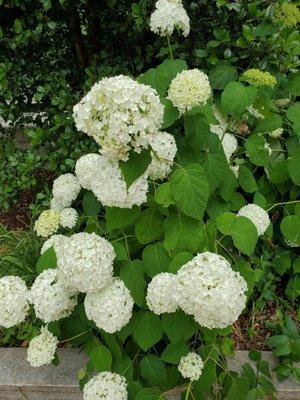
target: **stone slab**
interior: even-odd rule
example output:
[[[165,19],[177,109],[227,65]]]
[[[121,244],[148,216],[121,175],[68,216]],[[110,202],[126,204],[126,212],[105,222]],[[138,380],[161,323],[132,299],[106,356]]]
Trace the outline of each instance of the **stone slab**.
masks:
[[[82,400],[82,395],[78,387],[77,374],[80,369],[84,367],[87,361],[87,357],[83,352],[78,349],[59,349],[58,353],[60,360],[59,366],[55,367],[51,365],[42,367],[38,369],[30,367],[26,360],[26,349],[16,348],[0,348],[0,400]],[[278,400],[300,400],[300,385],[288,379],[279,383],[275,373],[272,373],[272,378],[278,393]],[[227,358],[229,369],[240,372],[244,363],[252,363],[248,357],[248,352],[244,351],[237,351],[234,358]],[[270,368],[275,367],[275,361],[270,352],[263,352],[263,358],[270,363]],[[178,400],[181,398],[175,396],[168,400]]]

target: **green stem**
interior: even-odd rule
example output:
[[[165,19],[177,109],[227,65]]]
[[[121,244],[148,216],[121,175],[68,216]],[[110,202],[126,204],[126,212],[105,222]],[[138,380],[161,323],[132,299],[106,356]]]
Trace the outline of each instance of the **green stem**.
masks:
[[[267,210],[268,213],[270,211],[274,208],[280,205],[284,205],[291,204],[300,203],[300,200],[294,200],[296,201],[292,201],[282,202],[276,203]]]
[[[171,47],[169,34],[167,33],[166,37],[167,37],[168,48],[169,50],[171,59],[174,61],[174,59]]]
[[[66,342],[77,338],[85,334],[90,331],[92,330],[90,329],[87,330],[75,336],[59,342],[61,345],[61,343],[65,343]]]
[[[185,400],[188,400],[192,385],[192,381],[190,381],[188,387],[187,386],[187,391],[185,396]]]

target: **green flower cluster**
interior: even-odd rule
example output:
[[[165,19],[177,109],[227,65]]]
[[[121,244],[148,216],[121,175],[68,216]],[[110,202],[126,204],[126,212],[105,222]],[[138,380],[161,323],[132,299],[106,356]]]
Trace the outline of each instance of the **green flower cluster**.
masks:
[[[296,26],[299,22],[300,24],[300,12],[299,8],[296,4],[290,3],[283,3],[283,4],[277,7],[275,11],[274,21],[283,23],[285,26],[289,26],[291,27]]]
[[[275,77],[268,72],[264,72],[258,69],[249,69],[244,73],[240,79],[241,80],[246,82],[254,86],[259,87],[265,86],[272,87],[272,88],[276,85],[277,81]]]

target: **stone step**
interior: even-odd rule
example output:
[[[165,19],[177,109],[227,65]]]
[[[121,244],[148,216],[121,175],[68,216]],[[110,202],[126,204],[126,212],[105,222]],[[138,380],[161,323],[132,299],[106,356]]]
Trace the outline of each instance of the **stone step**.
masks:
[[[26,360],[26,349],[18,348],[0,348],[0,400],[82,400],[82,395],[78,387],[77,376],[78,371],[85,366],[87,359],[86,355],[81,351],[77,349],[59,349],[58,353],[60,360],[60,365],[56,367],[51,365],[38,368],[31,368]],[[273,381],[278,393],[278,400],[300,400],[300,385],[289,379],[279,382],[274,372],[272,375]],[[237,351],[234,358],[228,358],[229,369],[240,372],[243,364],[247,362],[251,364],[246,351]],[[269,362],[271,368],[275,366],[275,361],[270,352],[263,352],[263,358]],[[173,397],[169,400],[179,400],[179,397]]]

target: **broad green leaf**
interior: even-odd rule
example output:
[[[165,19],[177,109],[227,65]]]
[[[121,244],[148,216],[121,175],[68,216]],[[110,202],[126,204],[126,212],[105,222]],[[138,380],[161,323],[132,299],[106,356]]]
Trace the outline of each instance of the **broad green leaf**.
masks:
[[[235,190],[238,186],[237,180],[232,170],[228,168],[227,168],[223,170],[224,178],[220,185],[219,190],[220,196],[226,201],[230,201],[234,195],[235,191]]]
[[[184,251],[189,251],[193,253],[200,247],[204,240],[204,227],[202,222],[193,219],[180,214],[175,216],[175,214],[168,217],[164,222],[164,227],[165,237],[164,244],[165,248],[169,251],[179,250]]]
[[[213,89],[224,89],[228,83],[236,80],[238,74],[236,68],[230,65],[224,64],[220,64],[210,70],[209,74],[209,78],[211,85]]]
[[[132,381],[133,379],[133,365],[132,361],[128,356],[124,355],[121,359],[116,361],[113,365],[112,368],[112,372],[117,373],[120,375],[125,377],[127,381]]]
[[[257,230],[254,224],[246,217],[238,216],[233,223],[231,235],[233,239],[234,245],[243,253],[249,256],[253,254],[258,238]]]
[[[152,158],[151,157],[150,151],[151,150],[147,149],[140,152],[142,153],[138,153],[131,151],[129,155],[129,160],[125,162],[120,160],[119,164],[120,170],[128,188],[145,172],[151,162]]]
[[[282,356],[287,355],[291,353],[291,345],[290,340],[287,336],[283,335],[275,335],[267,339],[267,343],[271,346],[276,348],[275,349],[274,354],[277,356]]]
[[[291,94],[295,96],[300,96],[300,73],[299,71],[295,73],[291,73],[288,77],[288,87]]]
[[[163,120],[162,129],[164,129],[168,128],[173,125],[175,121],[179,118],[179,111],[177,107],[175,107],[171,101],[167,99],[163,99],[162,102],[164,105],[165,106],[164,111],[164,115]]]
[[[282,233],[287,241],[288,241],[295,244],[300,245],[300,217],[295,215],[290,215],[285,217],[284,217],[281,223],[280,228]]]
[[[289,120],[295,123],[298,123],[300,120],[300,102],[298,102],[296,103],[290,107],[288,109],[286,113],[287,116]]]
[[[247,284],[248,290],[248,297],[253,291],[255,280],[255,270],[252,269],[250,264],[247,262],[243,260],[241,260],[232,266],[233,269],[241,274],[241,275],[245,280]]]
[[[289,175],[293,182],[298,186],[300,186],[300,151],[296,151],[298,152],[293,153],[289,159],[288,162],[288,169]]]
[[[128,288],[135,303],[141,307],[143,304],[145,295],[144,294],[146,286],[147,285],[144,276],[145,269],[143,263],[139,260],[132,261],[126,261],[121,265],[120,272],[120,277],[126,286]]]
[[[111,352],[115,360],[116,360],[120,361],[122,358],[122,349],[120,340],[116,337],[108,333],[104,332],[101,335],[105,342],[107,346]]]
[[[136,206],[134,206],[130,209],[124,208],[110,207],[106,207],[106,222],[108,231],[112,231],[112,230],[121,228],[130,224],[137,218],[140,213],[140,207]]]
[[[163,389],[167,386],[167,375],[166,370],[164,364],[157,356],[150,354],[143,358],[140,363],[140,369],[142,377],[145,379],[150,386],[155,386],[159,387]]]
[[[180,268],[182,266],[192,259],[193,257],[193,255],[191,253],[187,252],[182,252],[175,254],[175,255],[169,265],[169,272],[170,272],[175,274]]]
[[[197,325],[192,316],[186,314],[181,310],[174,313],[168,314],[162,314],[162,326],[163,330],[167,335],[172,342],[176,342],[182,339],[187,340],[195,334],[197,330]]]
[[[128,259],[128,255],[124,246],[119,242],[112,242],[114,243],[110,243],[113,245],[115,253],[116,253],[116,260],[119,261],[127,261]]]
[[[184,116],[184,123],[185,135],[187,139],[189,146],[195,151],[199,151],[205,148],[210,134],[210,124],[208,119],[206,115],[200,112],[198,113]]]
[[[216,224],[219,231],[224,235],[231,235],[232,231],[232,227],[236,217],[236,215],[230,212],[228,212],[221,215],[216,218]]]
[[[139,242],[143,244],[146,244],[156,240],[160,237],[163,231],[163,227],[162,218],[161,214],[154,208],[150,208],[142,212],[136,221],[135,230],[136,237]]]
[[[275,114],[275,115],[270,116],[265,118],[260,121],[255,130],[257,133],[271,132],[277,129],[282,127],[282,120],[280,116]]]
[[[100,344],[97,344],[91,352],[89,356],[90,359],[92,364],[97,372],[101,372],[110,370],[112,362],[112,356],[108,348]]]
[[[101,204],[94,194],[90,191],[89,191],[84,194],[82,204],[83,204],[83,208],[85,215],[90,216],[95,216],[99,214],[101,208]]]
[[[202,167],[197,164],[191,164],[186,167],[177,169],[171,176],[171,190],[177,205],[185,214],[196,219],[202,220],[206,207],[209,195],[209,189],[206,175]]]
[[[177,75],[179,73],[183,71],[188,69],[188,67],[185,61],[180,59],[174,60],[166,59],[163,63],[159,65],[156,69],[159,75],[167,85],[168,88],[171,82]]]
[[[43,271],[47,269],[56,268],[57,266],[57,259],[55,251],[53,246],[52,246],[44,252],[38,260],[36,265],[36,269],[39,274],[43,272]]]
[[[128,400],[135,400],[138,394],[143,388],[142,384],[138,381],[131,381],[133,380],[129,381],[127,386],[128,396]],[[149,398],[147,399],[149,400]]]
[[[216,373],[216,363],[212,360],[209,359],[205,364],[200,377],[199,380],[194,383],[194,388],[196,393],[202,394],[208,391],[210,391],[212,386],[216,379],[217,374]]]
[[[270,155],[269,150],[267,146],[267,144],[263,136],[261,135],[252,135],[246,140],[245,145],[245,146],[249,158],[254,165],[261,166],[267,166],[269,163],[269,159]]]
[[[135,340],[140,347],[145,351],[149,350],[151,347],[161,340],[162,336],[162,326],[160,318],[152,312],[141,312],[136,315],[137,321],[133,335]]]
[[[167,272],[170,262],[170,258],[162,243],[154,243],[156,244],[149,245],[144,249],[142,257],[144,263],[146,268],[146,272],[148,276],[152,278],[156,275],[163,272]]]
[[[171,342],[164,350],[161,355],[161,359],[166,362],[172,364],[179,364],[181,357],[185,356],[189,351],[189,348],[186,343],[185,340],[182,339],[176,342]]]
[[[165,400],[165,397],[163,396],[161,391],[157,388],[145,388],[147,389],[143,389],[139,392],[138,393],[134,400]]]
[[[288,160],[283,160],[278,162],[272,166],[269,172],[269,178],[270,182],[277,184],[285,182],[289,179],[288,162]],[[299,183],[300,181],[300,173],[299,175]],[[300,164],[299,162],[299,166],[300,168]]]
[[[252,193],[257,191],[258,189],[255,178],[254,177],[252,173],[246,166],[242,165],[239,168],[238,177],[238,181],[243,190],[248,193]]]
[[[86,322],[79,318],[76,308],[71,317],[65,318],[60,321],[60,330],[62,335],[61,338],[62,340],[66,340],[74,346],[78,346],[87,341],[92,336],[89,330],[89,326]]]
[[[168,207],[172,204],[175,204],[175,201],[172,195],[170,186],[170,182],[167,182],[162,184],[157,187],[155,195],[155,199],[156,203],[163,206],[164,207]]]
[[[233,114],[241,114],[248,107],[253,104],[257,95],[257,89],[250,86],[246,86],[239,82],[231,82],[227,84],[221,96],[222,107],[225,112]]]
[[[164,81],[162,74],[161,74],[156,70],[158,69],[151,68],[138,78],[139,83],[145,84],[150,86],[154,89],[156,90],[159,95],[159,96],[163,97],[167,94],[166,93],[168,87],[168,83],[165,79]]]

